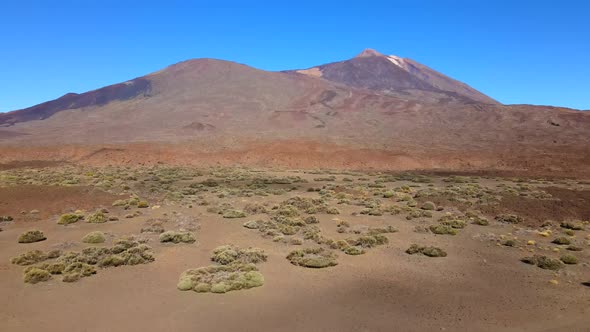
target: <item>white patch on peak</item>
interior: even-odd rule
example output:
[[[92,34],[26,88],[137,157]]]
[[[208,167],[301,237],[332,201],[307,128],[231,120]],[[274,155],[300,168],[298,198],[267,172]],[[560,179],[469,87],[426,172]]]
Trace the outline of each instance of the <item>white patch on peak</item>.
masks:
[[[394,55],[391,55],[387,56],[387,58],[388,60],[397,66],[407,71],[408,71],[408,66],[404,59]]]

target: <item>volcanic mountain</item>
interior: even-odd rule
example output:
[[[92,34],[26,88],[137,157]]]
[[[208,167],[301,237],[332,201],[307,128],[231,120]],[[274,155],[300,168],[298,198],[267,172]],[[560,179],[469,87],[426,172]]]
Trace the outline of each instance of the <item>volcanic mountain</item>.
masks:
[[[207,165],[232,165],[347,168],[477,170],[534,170],[546,173],[563,172],[590,173],[590,113],[562,108],[524,105],[502,105],[470,87],[411,60],[381,54],[368,50],[350,60],[323,65],[304,70],[268,72],[232,62],[210,59],[199,59],[182,62],[142,77],[81,94],[69,93],[58,99],[21,110],[0,114],[0,162],[31,160],[48,160],[97,164],[124,163],[165,163]]]
[[[448,77],[430,68],[412,60],[392,55],[386,56],[372,49],[366,49],[355,57],[349,60],[322,65],[303,70],[295,70],[299,73],[322,78],[352,87],[371,90],[393,96],[425,102],[452,103],[452,102],[469,103],[500,104],[498,102],[463,83]]]

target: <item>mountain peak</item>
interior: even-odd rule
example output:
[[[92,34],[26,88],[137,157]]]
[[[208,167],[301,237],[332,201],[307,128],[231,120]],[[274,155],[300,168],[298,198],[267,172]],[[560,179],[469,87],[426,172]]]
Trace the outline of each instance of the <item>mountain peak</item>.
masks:
[[[366,57],[379,56],[384,56],[384,55],[373,49],[367,48],[357,55],[356,58]]]

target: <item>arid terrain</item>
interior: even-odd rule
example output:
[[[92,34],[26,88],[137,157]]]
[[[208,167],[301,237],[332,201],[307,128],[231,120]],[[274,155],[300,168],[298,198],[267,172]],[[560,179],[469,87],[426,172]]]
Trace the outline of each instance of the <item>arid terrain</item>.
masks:
[[[4,166],[0,173],[0,286],[4,302],[0,317],[0,331],[163,331],[392,331],[587,331],[590,321],[590,181],[582,179],[503,177],[487,174],[467,175],[316,170],[152,166],[94,166],[19,163]]]
[[[138,78],[83,93],[74,93],[28,108],[0,114],[0,290],[3,300],[0,315],[0,331],[535,331],[590,331],[590,112],[549,106],[504,105],[471,87],[415,61],[367,49],[352,59],[301,69],[270,72],[227,61],[208,59],[187,60]]]
[[[0,114],[0,163],[31,161],[69,162],[90,165],[154,165],[158,163],[198,166],[230,166],[310,168],[400,170],[508,171],[539,175],[590,176],[590,112],[556,107],[525,105],[503,105],[468,86],[409,59],[383,55],[373,50],[366,50],[352,59],[301,70],[278,72],[265,71],[232,62],[212,59],[197,59],[181,62],[145,76],[80,94],[73,93],[29,108]]]

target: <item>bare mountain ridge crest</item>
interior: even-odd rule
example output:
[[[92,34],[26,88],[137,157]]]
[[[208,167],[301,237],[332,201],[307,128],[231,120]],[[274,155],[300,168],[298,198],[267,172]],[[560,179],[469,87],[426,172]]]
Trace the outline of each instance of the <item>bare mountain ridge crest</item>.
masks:
[[[522,105],[503,105],[463,84],[411,60],[381,54],[372,50],[366,50],[353,59],[295,71],[269,72],[227,61],[203,59],[185,61],[133,80],[80,94],[68,94],[60,98],[22,110],[0,114],[0,163],[18,160],[58,160],[95,163],[154,163],[159,161],[194,164],[210,163],[279,166],[402,169],[520,169],[542,168],[549,172],[572,170],[587,173],[590,160],[589,150],[590,114],[563,108]]]

